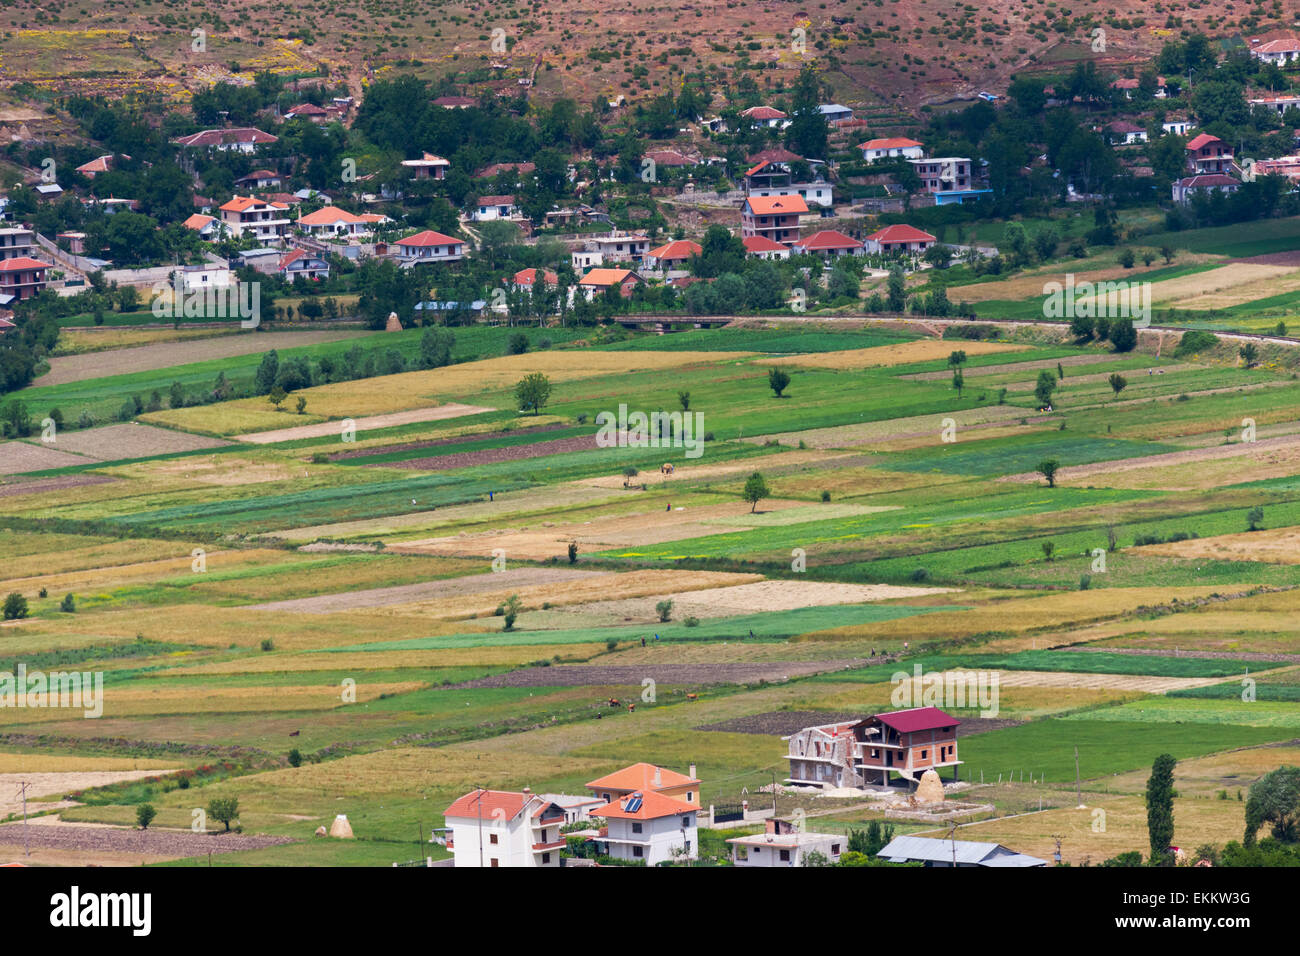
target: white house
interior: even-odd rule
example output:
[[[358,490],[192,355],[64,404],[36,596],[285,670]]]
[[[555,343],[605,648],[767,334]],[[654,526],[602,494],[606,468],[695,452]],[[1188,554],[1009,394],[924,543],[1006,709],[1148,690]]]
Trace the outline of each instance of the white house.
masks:
[[[937,241],[935,236],[905,224],[895,224],[883,228],[867,236],[864,245],[866,253],[924,253]]]
[[[1300,108],[1300,96],[1290,95],[1280,95],[1260,98],[1253,98],[1248,100],[1250,107],[1263,106],[1274,111],[1281,117],[1289,108]]]
[[[783,111],[767,106],[755,106],[740,112],[740,118],[749,121],[750,125],[762,125],[771,128],[783,128],[790,125],[790,121]]]
[[[1229,175],[1220,173],[1211,173],[1186,177],[1175,182],[1172,187],[1172,197],[1175,202],[1182,204],[1190,202],[1197,193],[1221,192],[1229,195],[1236,192],[1241,186],[1241,182]]]
[[[922,143],[905,137],[892,137],[872,139],[860,144],[856,147],[862,151],[863,159],[868,162],[891,158],[922,159],[924,155],[924,147]]]
[[[831,123],[853,119],[853,113],[852,109],[837,103],[819,105],[818,110],[827,123]]]
[[[450,262],[459,261],[464,258],[465,241],[430,230],[426,230],[398,240],[398,254],[404,265],[410,265],[428,262]]]
[[[650,249],[651,241],[648,236],[638,233],[625,233],[616,231],[606,235],[589,237],[586,248],[598,251],[602,257],[599,264],[618,262],[630,262],[640,265]]]
[[[565,840],[559,829],[567,822],[564,808],[526,789],[521,792],[476,790],[459,798],[444,811],[445,825],[448,831],[447,848],[453,852],[455,867],[558,867]]]
[[[591,811],[591,816],[603,818],[608,824],[596,841],[604,846],[607,854],[616,859],[642,862],[650,866],[680,858],[693,859],[698,856],[697,818],[698,804],[686,802],[653,790],[635,791]]]
[[[309,235],[333,237],[340,236],[355,237],[369,234],[375,225],[388,221],[388,217],[378,214],[353,214],[336,206],[330,205],[312,213],[300,216],[297,222],[298,229]]]
[[[837,863],[848,842],[844,835],[801,831],[789,821],[770,817],[765,822],[765,833],[727,839],[727,843],[731,845],[731,858],[734,866],[753,867],[798,867],[811,853],[819,853],[829,864]]]
[[[1250,43],[1250,52],[1253,57],[1276,65],[1281,67],[1300,59],[1300,40],[1293,38],[1277,39],[1261,43],[1258,38],[1251,38]]]
[[[171,142],[185,148],[202,148],[212,150],[241,152],[247,154],[254,154],[260,146],[278,142],[278,137],[255,128],[232,128],[230,129],[212,129],[177,138]]]
[[[178,267],[173,273],[172,279],[173,289],[179,279],[183,292],[188,293],[213,289],[227,289],[232,286],[233,278],[229,268],[212,264]]]
[[[479,197],[471,213],[471,218],[477,222],[482,222],[513,218],[517,216],[518,212],[513,195],[494,195]]]
[[[583,249],[571,251],[571,263],[575,272],[582,272],[603,265],[604,259],[603,254],[600,250]]]
[[[790,247],[762,236],[748,236],[741,239],[748,257],[766,259],[788,259],[790,255]]]
[[[1161,125],[1164,133],[1185,136],[1192,130],[1196,129],[1197,127],[1195,122],[1186,118],[1174,118],[1165,120]]]
[[[221,206],[222,221],[233,238],[240,239],[250,235],[260,240],[277,240],[284,236],[290,223],[288,204],[262,200],[252,196],[242,197],[236,196]]]
[[[424,178],[445,179],[446,172],[450,166],[450,162],[443,158],[424,151],[420,159],[404,160],[399,165],[412,171],[414,178],[419,179]]]

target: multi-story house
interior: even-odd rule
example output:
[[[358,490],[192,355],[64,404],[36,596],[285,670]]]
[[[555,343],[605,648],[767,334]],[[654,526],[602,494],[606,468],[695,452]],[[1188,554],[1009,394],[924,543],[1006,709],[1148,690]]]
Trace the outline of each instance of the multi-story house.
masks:
[[[640,762],[587,783],[586,787],[597,797],[609,802],[636,792],[652,791],[664,794],[687,803],[698,806],[700,781],[695,775],[696,771],[695,765],[691,764],[686,775],[648,763]]]
[[[1189,141],[1185,147],[1188,159],[1188,167],[1193,174],[1199,175],[1213,173],[1230,173],[1233,165],[1233,152],[1230,146],[1218,137],[1202,132]]]
[[[653,790],[633,792],[616,798],[604,806],[592,809],[589,815],[606,820],[606,826],[595,839],[608,855],[617,859],[654,865],[679,858],[694,859],[698,855],[697,820],[698,802],[689,803]]]
[[[403,266],[435,262],[455,262],[464,259],[465,241],[430,230],[426,230],[397,240],[398,256],[403,262]]]
[[[965,157],[933,157],[929,158],[909,160],[921,181],[925,192],[936,193],[972,189],[971,160]]]
[[[782,149],[766,150],[751,159],[756,164],[747,170],[743,178],[743,188],[746,196],[766,196],[796,194],[802,197],[807,204],[827,208],[833,207],[833,185],[825,178],[825,163],[804,160],[795,154]],[[796,163],[807,167],[807,176],[796,176]]]
[[[755,236],[788,245],[799,240],[799,217],[810,212],[804,198],[796,194],[783,194],[768,196],[748,196],[741,207],[741,238]]]
[[[566,822],[565,808],[525,788],[522,792],[483,790],[476,790],[459,798],[444,811],[445,827],[449,831],[446,845],[453,853],[455,867],[560,867],[560,851],[566,844],[560,829]]]
[[[790,783],[827,789],[873,786],[891,786],[891,774],[914,785],[925,770],[952,767],[954,781],[961,763],[957,756],[956,729],[960,722],[935,707],[924,707],[875,715],[859,720],[810,727],[782,739],[789,741]]]
[[[18,227],[0,229],[0,261],[16,258],[24,258],[31,257],[34,249],[34,232],[30,229]]]
[[[236,239],[251,236],[263,241],[279,241],[286,233],[291,223],[288,204],[268,201],[249,196],[243,197],[237,196],[219,207],[222,220],[231,236]]]
[[[899,137],[873,139],[859,144],[857,148],[862,151],[863,159],[868,162],[873,162],[878,160],[899,157],[909,159],[922,159],[924,155],[924,147],[922,143],[908,138]]]
[[[35,296],[45,288],[50,264],[30,257],[16,257],[0,261],[0,305],[7,305],[16,300],[22,300]]]

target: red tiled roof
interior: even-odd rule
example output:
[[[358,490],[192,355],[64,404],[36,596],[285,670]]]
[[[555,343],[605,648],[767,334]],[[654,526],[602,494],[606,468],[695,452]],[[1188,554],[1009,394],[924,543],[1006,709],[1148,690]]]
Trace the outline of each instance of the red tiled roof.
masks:
[[[675,240],[648,252],[648,256],[660,260],[669,260],[686,259],[702,253],[702,246],[690,240]]]
[[[659,790],[691,784],[698,784],[699,780],[668,769],[644,762],[640,762],[587,783],[587,788],[594,790],[603,788],[630,791],[637,790],[646,791]],[[653,783],[657,771],[659,775],[659,785]]]
[[[201,230],[211,223],[216,221],[215,217],[198,213],[194,213],[182,223],[186,227],[195,230]]]
[[[1191,150],[1198,150],[1213,143],[1220,143],[1224,142],[1217,137],[1206,133],[1200,133],[1186,144],[1186,149]]]
[[[464,240],[454,238],[432,230],[426,230],[398,240],[398,245],[407,246],[432,246],[456,244],[464,244]]]
[[[535,268],[529,268],[518,271],[513,277],[513,284],[522,286],[531,287],[538,281],[539,270]],[[558,275],[554,272],[547,270],[541,270],[543,280],[546,285],[558,285]]]
[[[1184,178],[1177,181],[1177,185],[1186,188],[1193,188],[1217,186],[1239,185],[1239,180],[1224,174],[1203,174]]]
[[[862,247],[862,243],[835,230],[823,230],[793,244],[803,249],[814,250],[827,249],[858,248]]]
[[[444,812],[444,817],[477,817],[481,814],[484,819],[491,820],[494,814],[504,813],[507,820],[512,819],[522,810],[528,798],[525,794],[518,792],[483,790],[475,790],[457,799]]]
[[[478,198],[477,204],[489,206],[496,205],[502,205],[509,206],[515,204],[515,197],[512,195],[491,195],[489,196],[482,196]]]
[[[857,148],[866,150],[871,149],[898,149],[920,147],[924,145],[920,142],[903,137],[873,139],[860,144]]]
[[[613,268],[593,268],[579,280],[579,286],[606,287],[620,285],[629,279],[640,279],[633,270]]]
[[[781,194],[772,196],[751,196],[746,200],[753,214],[758,215],[789,214],[801,214],[809,211],[803,197],[797,194]]]
[[[918,242],[936,242],[936,237],[913,227],[902,224],[888,226],[872,234],[867,238],[877,242],[888,243],[905,242],[909,243]]]
[[[771,252],[776,251],[783,252],[788,251],[788,247],[780,243],[774,241],[762,236],[743,237],[742,242],[748,252]]]
[[[29,257],[16,257],[0,262],[0,271],[25,271],[37,269],[46,269],[51,268],[51,264]]]
[[[901,733],[909,733],[957,726],[961,722],[935,707],[924,707],[874,715],[881,722]]]
[[[287,206],[280,203],[266,201],[252,196],[242,197],[236,196],[219,207],[222,211],[243,212],[255,206],[266,205],[272,208],[283,209],[287,210]]]
[[[787,114],[777,109],[767,106],[755,106],[742,111],[740,115],[747,118],[753,119],[764,120],[785,118]]]
[[[175,143],[185,146],[208,146],[243,143],[273,143],[278,141],[278,137],[255,128],[232,128],[224,129],[207,130],[175,139]]]
[[[476,178],[491,178],[503,172],[515,172],[521,175],[533,172],[536,168],[535,164],[530,162],[508,162],[491,164],[475,174]]]
[[[645,790],[636,792],[598,808],[592,809],[589,815],[607,818],[646,820],[697,812],[699,807],[667,796],[652,790]],[[628,806],[636,806],[636,810],[628,810]]]

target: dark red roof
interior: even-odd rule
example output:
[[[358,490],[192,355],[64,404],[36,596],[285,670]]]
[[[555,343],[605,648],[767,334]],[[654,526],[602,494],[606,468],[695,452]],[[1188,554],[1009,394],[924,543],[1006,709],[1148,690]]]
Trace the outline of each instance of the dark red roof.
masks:
[[[935,707],[924,707],[875,715],[876,719],[900,733],[909,733],[957,726],[961,722]]]

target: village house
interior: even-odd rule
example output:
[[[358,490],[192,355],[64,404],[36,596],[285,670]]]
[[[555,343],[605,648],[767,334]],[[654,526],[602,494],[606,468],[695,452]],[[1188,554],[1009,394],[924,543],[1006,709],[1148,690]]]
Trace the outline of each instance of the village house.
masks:
[[[702,253],[702,246],[694,241],[682,239],[670,242],[647,252],[643,264],[647,269],[662,271],[685,269],[690,259]]]
[[[1141,82],[1139,78],[1118,78],[1109,85],[1113,89],[1124,92],[1126,99],[1131,100],[1135,92],[1140,89]],[[1160,99],[1167,98],[1166,82],[1164,76],[1156,76],[1152,97]]]
[[[585,821],[591,819],[591,811],[605,806],[606,802],[598,798],[584,795],[552,794],[542,794],[542,799],[562,808],[565,814],[564,824],[570,824]]]
[[[788,259],[790,255],[790,247],[761,236],[750,236],[742,238],[742,243],[746,250],[747,257],[773,260],[778,259]]]
[[[649,251],[651,240],[645,234],[614,231],[609,234],[589,237],[586,241],[586,248],[600,254],[599,263],[631,262],[639,266]]]
[[[177,267],[172,272],[169,282],[172,288],[179,287],[185,293],[205,292],[211,290],[228,290],[237,282],[232,272],[228,267],[211,263],[204,264]]]
[[[866,718],[806,728],[783,739],[789,741],[790,784],[828,789],[894,786],[892,774],[906,783],[915,785],[925,770],[952,767],[954,782],[961,762],[957,757],[956,729],[960,722],[935,707],[923,707],[870,716]]]
[[[739,114],[741,119],[748,121],[750,126],[758,125],[773,128],[783,128],[790,125],[786,112],[765,105],[750,107]]]
[[[624,298],[630,297],[635,286],[645,281],[634,271],[620,268],[604,268],[598,267],[590,270],[578,281],[578,287],[588,301],[616,286]]]
[[[810,212],[802,196],[784,194],[771,196],[750,196],[745,199],[741,209],[741,237],[762,237],[778,243],[792,244],[799,239],[799,217]]]
[[[495,163],[487,166],[475,173],[475,178],[494,178],[500,175],[512,173],[516,175],[516,186],[522,186],[522,177],[535,171],[536,167],[534,163],[528,162],[507,162],[503,163]]]
[[[433,105],[448,109],[465,109],[474,106],[476,102],[473,98],[465,96],[453,95],[439,96],[433,100]]]
[[[300,248],[289,251],[279,259],[278,270],[281,277],[287,281],[292,282],[299,277],[314,281],[323,281],[329,279],[329,262],[322,257]]]
[[[853,119],[853,110],[846,106],[836,103],[818,105],[818,111],[827,123],[833,123],[842,122]]]
[[[729,838],[726,842],[731,845],[731,858],[733,865],[743,867],[798,867],[812,853],[820,854],[830,864],[838,862],[848,839],[843,835],[802,831],[790,821],[777,818],[767,818],[765,822],[765,833]]]
[[[942,839],[913,836],[898,836],[876,853],[877,857],[893,863],[921,862],[924,867],[980,867],[1001,868],[1044,867],[1048,863],[1044,860],[1016,852],[1000,844]]]
[[[558,276],[555,272],[548,270],[541,270],[534,268],[526,268],[515,273],[511,281],[512,287],[518,291],[526,290],[530,292],[540,285],[546,287],[557,287],[559,283]]]
[[[1252,98],[1247,101],[1251,107],[1262,106],[1274,112],[1280,117],[1289,109],[1295,108],[1300,109],[1300,96],[1292,95],[1276,95],[1266,97]]]
[[[335,206],[327,206],[312,213],[299,216],[296,225],[299,230],[307,235],[323,237],[356,237],[370,234],[376,225],[389,221],[388,217],[377,214],[353,214]]]
[[[654,791],[695,806],[699,805],[700,780],[696,778],[696,767],[691,764],[686,775],[649,763],[639,762],[585,784],[593,795],[609,802],[636,792]]]
[[[31,257],[34,249],[34,230],[22,227],[0,228],[0,261],[16,258],[24,258]]]
[[[18,301],[33,297],[42,291],[46,286],[48,270],[52,268],[51,264],[31,257],[23,256],[0,260],[0,305],[7,305],[14,301]]]
[[[1292,37],[1262,41],[1258,38],[1250,38],[1250,54],[1257,59],[1282,67],[1300,60],[1300,41]]]
[[[471,214],[471,218],[477,222],[483,222],[514,218],[518,216],[518,212],[513,195],[491,195],[478,197]]]
[[[1116,120],[1106,125],[1105,131],[1111,143],[1116,143],[1124,145],[1130,145],[1148,142],[1148,132],[1142,127],[1125,120]]]
[[[923,253],[938,241],[935,236],[905,224],[895,224],[883,228],[867,236],[864,244],[866,252],[875,254],[884,253]]]
[[[261,169],[252,172],[235,180],[235,187],[246,189],[265,189],[279,186],[282,180],[278,173],[265,169]]]
[[[113,167],[115,157],[111,154],[105,154],[77,167],[76,171],[89,179],[93,179],[99,174],[109,172]]]
[[[765,150],[750,159],[755,164],[744,173],[743,188],[746,196],[800,195],[809,206],[815,205],[825,208],[833,207],[833,186],[825,179],[825,164],[817,161],[807,161],[795,154],[783,149]],[[796,163],[808,167],[808,177],[804,179],[795,175]]]
[[[238,252],[235,257],[241,265],[262,274],[270,275],[278,273],[279,262],[283,255],[283,251],[279,249],[263,247]]]
[[[1172,134],[1182,136],[1186,136],[1193,130],[1197,128],[1195,122],[1185,117],[1170,117],[1163,121],[1161,125],[1162,129],[1165,134]]]
[[[266,201],[252,196],[236,196],[219,207],[223,224],[233,238],[238,239],[250,236],[262,241],[278,241],[286,234],[290,225],[289,208],[286,204]]]
[[[697,802],[690,803],[654,790],[645,790],[617,796],[606,805],[590,810],[590,816],[605,819],[606,826],[594,840],[614,859],[642,862],[649,866],[676,859],[695,859],[698,853]]]
[[[328,109],[308,103],[304,103],[295,106],[285,111],[283,115],[286,120],[295,119],[305,119],[314,123],[322,123],[330,121],[335,117],[335,113]]]
[[[1172,186],[1172,197],[1175,202],[1185,204],[1191,201],[1199,193],[1219,192],[1230,195],[1240,189],[1241,181],[1220,172],[1186,177],[1175,182]]]
[[[443,180],[451,164],[448,160],[425,151],[419,159],[404,160],[399,164],[405,168],[411,170],[414,179],[423,179],[430,178],[438,180]]]
[[[864,251],[862,243],[834,230],[823,230],[793,243],[791,249],[794,254],[816,255],[828,260],[844,256],[853,256],[862,255]]]
[[[643,156],[643,160],[651,160],[657,167],[676,168],[695,166],[700,164],[700,158],[689,156],[677,149],[669,148],[646,150]]]
[[[891,158],[920,159],[924,158],[924,148],[923,144],[912,139],[900,137],[870,139],[856,147],[862,151],[863,159],[868,162]]]
[[[86,233],[78,231],[64,231],[56,234],[55,238],[60,247],[71,253],[78,255],[85,253],[85,245]]]
[[[1233,165],[1233,152],[1231,147],[1218,137],[1202,132],[1189,141],[1185,147],[1188,159],[1188,166],[1191,172],[1198,175],[1213,173],[1229,173]]]
[[[200,213],[195,213],[182,222],[183,226],[198,233],[201,238],[207,240],[214,240],[221,236],[223,229],[222,221],[213,216]]]
[[[404,266],[436,262],[454,262],[464,259],[465,241],[431,230],[424,230],[401,239],[396,243],[399,258]]]
[[[1300,155],[1289,155],[1265,160],[1255,161],[1253,168],[1255,176],[1278,175],[1283,177],[1292,183],[1300,182]]]
[[[173,143],[184,148],[199,148],[222,151],[232,151],[253,154],[262,146],[278,142],[278,137],[255,128],[208,129],[175,139]]]
[[[526,789],[520,792],[485,790],[476,790],[457,799],[443,812],[447,834],[446,846],[453,854],[455,867],[560,867],[560,853],[566,842],[560,831],[567,818],[563,807]]]

